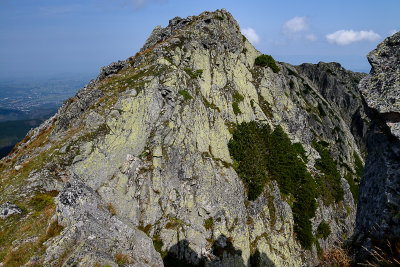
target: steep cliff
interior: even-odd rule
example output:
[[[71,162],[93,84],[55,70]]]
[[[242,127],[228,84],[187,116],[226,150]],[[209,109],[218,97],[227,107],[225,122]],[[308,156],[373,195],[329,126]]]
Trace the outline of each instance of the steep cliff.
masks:
[[[357,261],[363,261],[375,250],[380,249],[379,254],[386,253],[393,254],[384,257],[389,259],[393,256],[399,258],[398,251],[400,232],[400,178],[399,174],[400,160],[400,112],[399,105],[400,83],[400,33],[397,33],[387,38],[376,48],[368,54],[368,59],[372,67],[370,74],[361,81],[360,89],[368,105],[372,123],[368,132],[367,144],[368,154],[366,165],[360,186],[360,195],[357,216],[356,232],[354,238],[354,244],[361,248],[357,251]]]
[[[358,187],[369,121],[357,85],[364,75],[345,70],[337,63],[304,64],[297,66],[276,62],[270,57],[261,55],[242,35],[238,24],[227,10],[218,10],[186,18],[174,17],[166,28],[156,27],[140,52],[125,61],[116,62],[102,69],[99,76],[65,103],[57,114],[27,136],[1,164],[0,203],[4,203],[4,219],[0,219],[0,259],[6,267],[16,262],[60,266],[128,265],[143,266],[207,265],[212,266],[290,266],[313,265],[318,262],[318,253],[332,248],[353,234]],[[15,211],[11,216],[6,209]]]

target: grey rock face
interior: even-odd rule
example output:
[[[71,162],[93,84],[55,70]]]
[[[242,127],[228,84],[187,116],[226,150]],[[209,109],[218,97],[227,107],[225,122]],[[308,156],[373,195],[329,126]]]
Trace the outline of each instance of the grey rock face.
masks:
[[[58,209],[58,218],[59,224],[66,227],[63,231],[61,235],[54,240],[47,250],[47,255],[44,263],[47,267],[53,265],[64,252],[69,249],[69,256],[66,262],[80,262],[79,266],[93,266],[96,264],[106,264],[116,266],[118,265],[115,255],[124,255],[127,264],[131,266],[163,266],[159,253],[154,250],[152,240],[144,233],[128,223],[124,222],[116,217],[113,209],[112,204],[102,202],[95,192],[77,179],[77,177],[72,179],[65,185],[64,189],[59,195],[57,199]]]
[[[369,236],[379,239],[383,239],[393,237],[400,236],[400,222],[397,215],[400,210],[400,197],[399,190],[400,178],[399,173],[400,161],[400,144],[398,140],[388,135],[388,129],[383,129],[384,126],[374,125],[369,134],[367,145],[369,149],[366,164],[360,186],[360,193],[359,204],[357,214],[357,231],[364,233],[368,233]]]
[[[22,212],[21,208],[20,208],[14,204],[10,203],[11,202],[7,202],[1,205],[0,206],[0,218],[3,219],[7,218],[7,217],[12,215],[15,214],[21,214]]]
[[[118,73],[121,70],[127,67],[130,64],[126,61],[116,61],[118,62],[114,62],[107,66],[101,68],[99,76],[97,77],[96,82],[97,83],[103,80],[107,77],[114,74]]]
[[[319,91],[324,98],[340,112],[340,116],[350,127],[352,133],[362,151],[366,152],[366,139],[368,127],[368,117],[365,110],[358,86],[359,81],[366,76],[366,74],[353,72],[346,70],[338,63],[325,63],[321,62],[317,64],[303,64],[299,66],[300,72],[307,76],[316,84]]]
[[[400,122],[400,32],[399,32],[387,38],[374,50],[368,54],[368,59],[372,67],[370,75],[363,79],[360,84],[360,89],[369,107],[376,110],[387,123],[394,135],[400,138],[399,124]]]
[[[360,192],[354,239],[355,244],[359,246],[356,255],[358,262],[368,258],[375,245],[382,248],[391,242],[400,238],[400,222],[399,218],[400,208],[400,137],[398,129],[400,110],[398,105],[400,90],[400,32],[385,39],[377,48],[367,55],[372,67],[371,73],[360,82],[360,89],[370,109],[369,114],[372,122],[368,134],[367,144],[368,155],[360,186]]]
[[[104,124],[105,118],[99,114],[94,111],[91,111],[88,115],[86,119],[86,123],[87,127],[94,129],[96,129],[103,124]]]
[[[100,90],[94,89],[92,90],[79,90],[75,97],[69,99],[65,101],[62,107],[61,107],[56,115],[55,129],[54,134],[66,130],[70,126],[74,124],[78,124],[82,123],[78,118],[96,101],[104,95]]]

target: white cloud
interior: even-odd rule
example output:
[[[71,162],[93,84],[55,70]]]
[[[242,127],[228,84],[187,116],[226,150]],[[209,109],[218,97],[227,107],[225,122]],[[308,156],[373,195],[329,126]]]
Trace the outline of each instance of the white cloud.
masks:
[[[308,21],[306,17],[299,17],[297,16],[285,22],[282,26],[282,32],[286,35],[291,35],[300,32],[305,31],[309,29]]]
[[[251,43],[255,44],[258,44],[260,39],[258,35],[254,29],[250,27],[242,29],[243,36],[244,35]]]
[[[340,30],[333,33],[329,34],[326,35],[326,39],[331,43],[335,43],[339,45],[348,45],[355,42],[366,41],[373,41],[377,40],[381,38],[380,35],[371,30],[369,31],[362,31],[344,30]]]
[[[300,40],[304,39],[308,41],[314,42],[318,39],[316,35],[310,31],[309,18],[305,17],[296,16],[285,22],[282,26],[282,33],[289,38],[293,40]]]
[[[317,36],[313,34],[307,34],[305,37],[306,39],[313,42],[317,41]]]
[[[390,36],[398,32],[398,30],[394,29],[393,29],[389,31]]]

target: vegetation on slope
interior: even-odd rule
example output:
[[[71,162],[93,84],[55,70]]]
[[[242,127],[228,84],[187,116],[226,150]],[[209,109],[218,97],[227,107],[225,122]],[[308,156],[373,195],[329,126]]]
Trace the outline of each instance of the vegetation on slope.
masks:
[[[242,113],[239,107],[239,103],[243,101],[244,99],[244,98],[239,92],[235,91],[235,92],[232,96],[233,100],[232,107],[235,115],[241,114]]]
[[[4,266],[19,266],[25,264],[34,255],[39,255],[44,254],[46,247],[44,243],[51,238],[58,235],[62,231],[62,227],[55,221],[51,221],[56,209],[53,198],[58,192],[48,192],[46,193],[37,193],[26,203],[18,203],[23,210],[22,214],[12,215],[4,220],[0,220],[0,262],[3,262]],[[41,266],[39,264],[32,266]]]
[[[269,180],[276,180],[282,193],[294,196],[293,213],[297,238],[305,248],[310,249],[314,240],[310,219],[314,217],[316,208],[316,184],[306,169],[304,148],[299,144],[292,144],[289,138],[280,126],[277,126],[274,131],[267,125],[257,123],[253,121],[248,123],[244,122],[237,127],[228,145],[231,154],[234,160],[234,167],[239,176],[247,187],[249,200],[256,200],[261,194]]]
[[[317,142],[315,139],[312,143],[312,145],[317,151],[321,157],[320,159],[316,159],[315,166],[317,169],[323,173],[317,181],[319,190],[326,205],[330,205],[334,202],[338,202],[344,199],[344,191],[341,185],[341,176],[337,169],[337,165],[330,153],[325,146],[329,145],[325,142]]]
[[[318,225],[317,232],[317,237],[325,239],[331,234],[330,226],[324,221],[320,221],[322,222]]]
[[[364,165],[361,160],[359,156],[356,152],[353,153],[355,168],[356,174],[358,178],[362,178],[361,177],[363,173],[364,167]]]
[[[267,66],[271,68],[272,69],[274,73],[278,73],[280,70],[281,69],[277,66],[275,61],[271,55],[266,55],[262,54],[264,55],[258,56],[255,60],[255,65],[263,67]]]

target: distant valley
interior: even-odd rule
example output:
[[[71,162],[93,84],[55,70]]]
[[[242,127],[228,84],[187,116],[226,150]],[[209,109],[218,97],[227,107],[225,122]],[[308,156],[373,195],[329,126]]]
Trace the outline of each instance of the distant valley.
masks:
[[[9,153],[16,143],[23,139],[27,132],[31,129],[38,126],[45,120],[53,115],[66,99],[75,94],[78,89],[83,87],[90,79],[91,75],[77,75],[65,74],[47,78],[27,79],[4,79],[0,80],[0,159]]]

